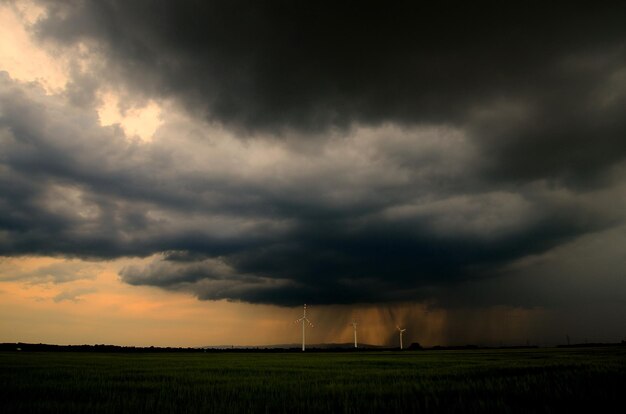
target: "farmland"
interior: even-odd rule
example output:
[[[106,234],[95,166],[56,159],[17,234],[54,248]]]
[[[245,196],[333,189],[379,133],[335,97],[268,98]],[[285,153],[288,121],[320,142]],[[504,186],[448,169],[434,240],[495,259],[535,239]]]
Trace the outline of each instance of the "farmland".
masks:
[[[610,411],[608,407],[621,405],[626,387],[626,347],[605,348],[488,350],[333,353],[253,353],[125,354],[65,352],[0,352],[0,412],[57,413],[85,412],[96,413],[125,412],[140,413],[202,412],[211,413],[257,412],[278,413],[330,412],[351,413],[408,412],[525,412]]]

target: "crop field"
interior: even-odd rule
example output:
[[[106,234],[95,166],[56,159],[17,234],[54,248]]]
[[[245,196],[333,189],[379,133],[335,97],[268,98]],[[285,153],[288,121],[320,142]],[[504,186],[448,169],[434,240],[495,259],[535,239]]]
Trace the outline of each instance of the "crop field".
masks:
[[[618,412],[623,403],[626,390],[626,347],[605,348],[433,351],[333,353],[267,353],[117,354],[67,352],[0,352],[0,413],[47,413],[122,413],[227,413],[242,412],[281,413],[482,412],[604,412]]]

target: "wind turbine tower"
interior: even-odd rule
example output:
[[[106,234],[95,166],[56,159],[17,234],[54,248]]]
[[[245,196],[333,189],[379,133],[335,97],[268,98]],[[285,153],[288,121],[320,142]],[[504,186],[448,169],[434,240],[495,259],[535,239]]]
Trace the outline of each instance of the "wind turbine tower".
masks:
[[[403,334],[406,330],[406,327],[405,329],[401,329],[398,325],[397,328],[399,332],[400,342],[400,348],[402,351],[403,347]]]
[[[295,321],[295,323],[302,322],[302,351],[305,351],[305,328],[307,322],[312,328],[314,326],[306,316],[306,313],[307,305],[305,304],[304,303],[303,316]]]
[[[354,347],[357,348],[358,348],[357,343],[357,327],[358,323],[355,321],[352,322],[352,323],[354,330]]]

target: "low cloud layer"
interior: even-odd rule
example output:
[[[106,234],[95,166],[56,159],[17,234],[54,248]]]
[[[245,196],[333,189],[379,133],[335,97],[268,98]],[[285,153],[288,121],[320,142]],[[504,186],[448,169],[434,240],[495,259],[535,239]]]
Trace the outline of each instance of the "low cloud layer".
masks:
[[[27,270],[23,269],[13,261],[9,260],[0,260],[0,281],[22,281],[31,284],[62,284],[79,280],[90,279],[94,279],[100,269],[99,264],[68,260],[61,262],[57,262],[41,266],[35,269],[31,269]]]
[[[624,9],[607,7],[587,11],[547,7],[537,10],[453,9],[392,6],[374,9],[317,4],[299,8],[285,3],[230,2],[145,4],[141,2],[89,1],[76,3],[40,2],[46,11],[31,30],[43,44],[71,55],[77,46],[100,57],[73,74],[65,92],[48,95],[39,84],[18,82],[5,72],[0,77],[0,255],[47,255],[101,260],[122,257],[155,257],[149,266],[124,268],[119,275],[126,283],[189,292],[204,300],[229,300],[283,305],[431,301],[454,305],[468,301],[457,293],[460,286],[483,286],[488,294],[478,295],[478,303],[526,305],[530,297],[501,295],[507,288],[484,282],[526,277],[518,263],[548,254],[591,234],[609,232],[624,225],[626,64]],[[96,111],[98,90],[114,88],[124,96],[158,100],[163,106],[162,124],[149,143],[127,136],[119,125],[103,127]]]

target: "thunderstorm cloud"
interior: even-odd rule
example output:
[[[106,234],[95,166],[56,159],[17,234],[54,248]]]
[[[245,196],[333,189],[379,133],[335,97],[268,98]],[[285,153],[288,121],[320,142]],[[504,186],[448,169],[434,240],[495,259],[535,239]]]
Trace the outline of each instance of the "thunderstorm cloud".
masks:
[[[626,241],[626,17],[626,7],[613,5],[573,6],[471,2],[462,6],[392,3],[253,1],[40,1],[43,12],[30,29],[38,43],[74,61],[65,90],[50,94],[40,84],[20,82],[6,72],[0,74],[0,256],[44,255],[100,260],[128,257],[153,257],[149,266],[123,268],[119,275],[125,283],[189,292],[204,300],[228,300],[291,306],[305,302],[336,304],[414,301],[517,305],[553,304],[555,295],[534,295],[570,281],[536,277],[568,271],[572,250],[622,266],[624,254],[601,255],[605,248]],[[103,126],[98,116],[99,90],[114,90],[126,100],[127,110],[148,101],[163,103],[161,124],[149,142],[130,135],[119,125]],[[622,276],[605,277],[606,289],[593,294],[625,288]],[[571,277],[581,283],[596,267],[584,263]],[[606,234],[605,244],[592,244],[590,236]],[[57,299],[74,301],[81,291]]]

